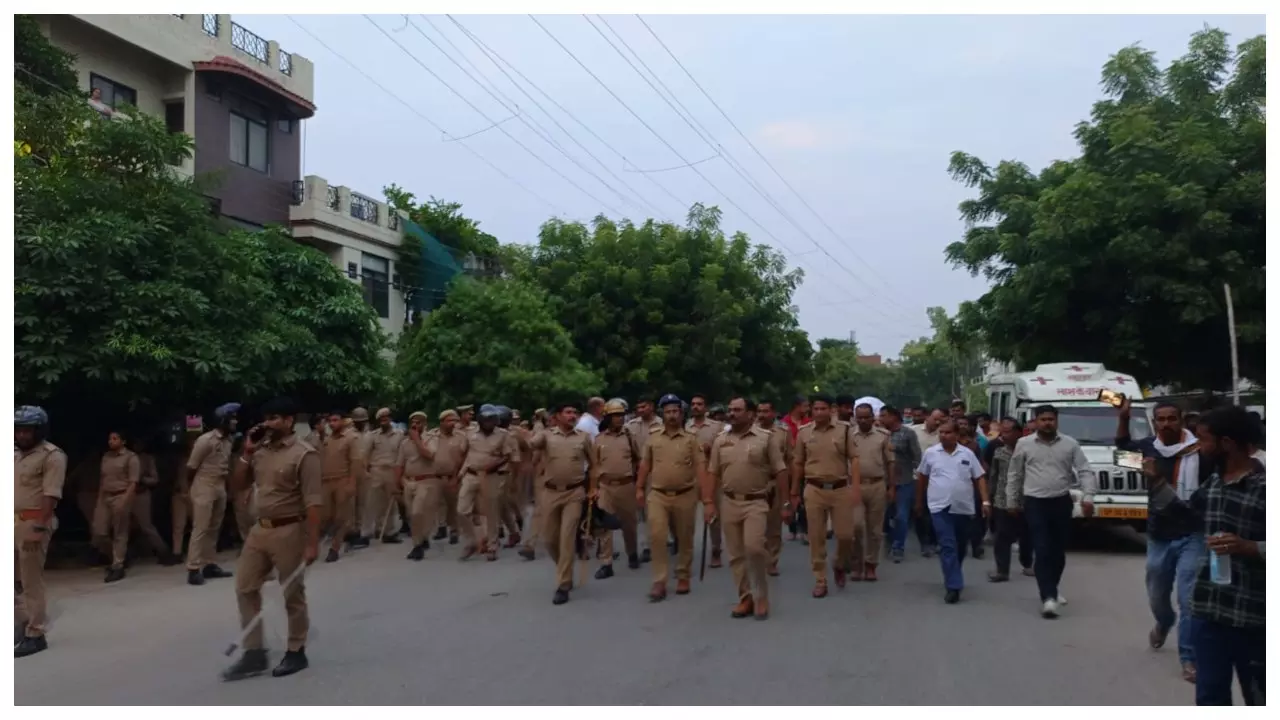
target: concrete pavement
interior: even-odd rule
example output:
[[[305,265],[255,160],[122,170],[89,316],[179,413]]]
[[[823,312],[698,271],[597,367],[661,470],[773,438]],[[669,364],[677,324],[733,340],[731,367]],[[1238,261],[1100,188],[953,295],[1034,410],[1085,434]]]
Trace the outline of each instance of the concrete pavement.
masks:
[[[1060,620],[1040,619],[1034,579],[1020,576],[1004,585],[986,583],[992,559],[965,562],[967,589],[959,605],[944,605],[937,560],[923,560],[913,548],[903,565],[883,565],[879,583],[854,583],[822,600],[811,599],[807,549],[797,542],[785,542],[781,577],[774,580],[772,617],[764,623],[728,617],[734,598],[729,568],[710,570],[689,596],[648,603],[649,566],[633,572],[619,563],[616,578],[588,581],[565,606],[552,606],[553,568],[544,553],[532,564],[506,550],[497,562],[456,562],[460,546],[433,545],[426,562],[406,561],[407,545],[380,545],[345,555],[340,563],[315,565],[306,582],[314,634],[308,645],[311,668],[284,680],[266,676],[230,684],[218,681],[218,672],[231,661],[221,653],[237,635],[233,579],[188,587],[182,568],[137,567],[124,582],[104,586],[99,570],[51,572],[54,623],[48,652],[15,661],[15,703],[41,705],[559,704],[676,705],[902,704],[1151,705],[1193,703],[1193,688],[1180,680],[1174,640],[1158,653],[1145,647],[1151,620],[1144,597],[1142,555],[1107,539],[1070,554],[1063,589],[1069,602]],[[265,587],[268,645],[282,650],[284,617],[277,584]]]

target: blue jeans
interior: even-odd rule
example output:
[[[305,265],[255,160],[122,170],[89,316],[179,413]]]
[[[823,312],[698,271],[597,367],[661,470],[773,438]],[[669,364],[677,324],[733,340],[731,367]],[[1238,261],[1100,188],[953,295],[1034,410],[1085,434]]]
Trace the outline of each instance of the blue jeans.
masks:
[[[1161,631],[1167,633],[1176,623],[1179,658],[1182,663],[1195,663],[1190,605],[1192,592],[1195,584],[1199,561],[1206,551],[1205,540],[1202,534],[1196,533],[1191,535],[1173,540],[1148,539],[1146,567],[1146,585],[1150,608]],[[1176,587],[1178,614],[1174,612],[1171,599]]]
[[[912,523],[911,519],[916,493],[916,483],[895,484],[895,504],[893,516],[893,526],[890,534],[891,544],[891,550],[899,552],[904,551],[907,536],[911,527],[915,525],[922,549],[929,545],[925,523]]]
[[[1202,618],[1193,618],[1195,655],[1197,663],[1196,684],[1196,705],[1232,705],[1232,679],[1233,671],[1240,684],[1242,698],[1245,705],[1265,705],[1265,627],[1241,628],[1232,627]]]
[[[940,562],[946,590],[963,590],[964,584],[962,570],[963,561],[969,546],[969,529],[973,516],[969,515],[952,514],[949,507],[940,512],[931,512],[932,522],[938,541]]]

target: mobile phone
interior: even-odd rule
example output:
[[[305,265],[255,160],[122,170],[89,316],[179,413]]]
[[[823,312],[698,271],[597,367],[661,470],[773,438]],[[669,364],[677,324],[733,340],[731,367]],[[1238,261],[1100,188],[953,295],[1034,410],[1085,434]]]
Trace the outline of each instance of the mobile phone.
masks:
[[[1118,408],[1124,404],[1126,397],[1124,393],[1103,389],[1098,394],[1097,400],[1111,405]]]
[[[249,432],[248,436],[255,444],[260,442],[266,434],[266,427],[259,425],[252,428]]]
[[[1113,457],[1115,465],[1124,468],[1134,470],[1142,470],[1142,465],[1143,457],[1141,453],[1132,451],[1116,450]]]

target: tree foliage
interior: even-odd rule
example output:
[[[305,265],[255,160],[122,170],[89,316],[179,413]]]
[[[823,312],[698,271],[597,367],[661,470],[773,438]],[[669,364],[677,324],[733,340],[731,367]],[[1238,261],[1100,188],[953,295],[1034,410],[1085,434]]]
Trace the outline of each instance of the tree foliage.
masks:
[[[384,194],[392,207],[405,211],[411,219],[443,244],[456,250],[463,255],[472,254],[480,258],[493,258],[499,253],[499,243],[496,237],[479,229],[478,222],[461,214],[462,204],[447,201],[431,196],[426,202],[418,203],[415,196],[394,184],[384,188]]]
[[[403,340],[395,367],[402,408],[429,408],[436,411],[462,403],[493,402],[530,410],[547,404],[564,395],[581,398],[601,390],[601,377],[578,361],[572,339],[551,313],[546,295],[540,289],[512,280],[478,280],[463,276],[453,282],[444,305],[426,316],[424,322]]]
[[[169,133],[160,120],[132,110],[124,119],[106,120],[89,107],[81,93],[37,93],[35,84],[19,83],[15,91],[15,377],[18,397],[57,406],[93,398],[99,406],[160,408],[167,411],[202,408],[229,395],[246,399],[274,392],[291,392],[304,396],[373,392],[384,374],[378,352],[385,345],[373,313],[358,290],[318,251],[297,244],[284,230],[222,233],[198,187],[172,171],[193,150],[189,136]],[[50,56],[28,47],[26,56]]]
[[[694,205],[685,227],[648,221],[641,225],[598,217],[590,226],[553,219],[543,225],[537,246],[505,254],[506,270],[536,285],[551,296],[553,311],[588,364],[601,370],[607,392],[627,397],[698,391],[722,398],[734,391],[769,395],[794,392],[806,375],[812,352],[806,334],[799,329],[791,296],[802,278],[800,270],[788,270],[780,253],[752,243],[743,232],[728,236],[720,229],[720,210]]]
[[[1102,86],[1107,98],[1094,104],[1090,120],[1079,124],[1074,132],[1082,154],[1073,160],[1055,162],[1036,174],[1020,162],[1004,161],[993,167],[965,153],[952,154],[950,174],[979,193],[959,206],[969,227],[963,240],[947,247],[948,260],[992,281],[994,286],[977,301],[961,305],[960,334],[980,337],[993,357],[1027,367],[1045,361],[1090,360],[1136,374],[1143,382],[1225,387],[1231,378],[1223,283],[1233,288],[1242,375],[1262,381],[1265,356],[1265,36],[1248,39],[1232,51],[1223,32],[1207,28],[1192,37],[1186,54],[1161,71],[1152,53],[1135,46],[1118,51],[1102,69]]]

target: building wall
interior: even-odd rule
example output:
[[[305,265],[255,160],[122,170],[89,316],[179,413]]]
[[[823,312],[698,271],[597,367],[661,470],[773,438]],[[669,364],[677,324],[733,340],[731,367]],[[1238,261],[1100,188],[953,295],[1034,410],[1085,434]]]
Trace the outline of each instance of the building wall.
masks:
[[[259,226],[270,224],[288,225],[292,182],[301,178],[301,121],[293,120],[291,133],[282,132],[275,121],[286,117],[280,97],[261,89],[253,83],[234,76],[207,72],[196,74],[194,97],[196,150],[195,173],[211,184],[205,194],[220,200],[222,214]],[[257,114],[254,105],[265,111],[268,129],[268,171],[264,173],[232,162],[230,155],[230,116],[233,111],[252,116]]]

